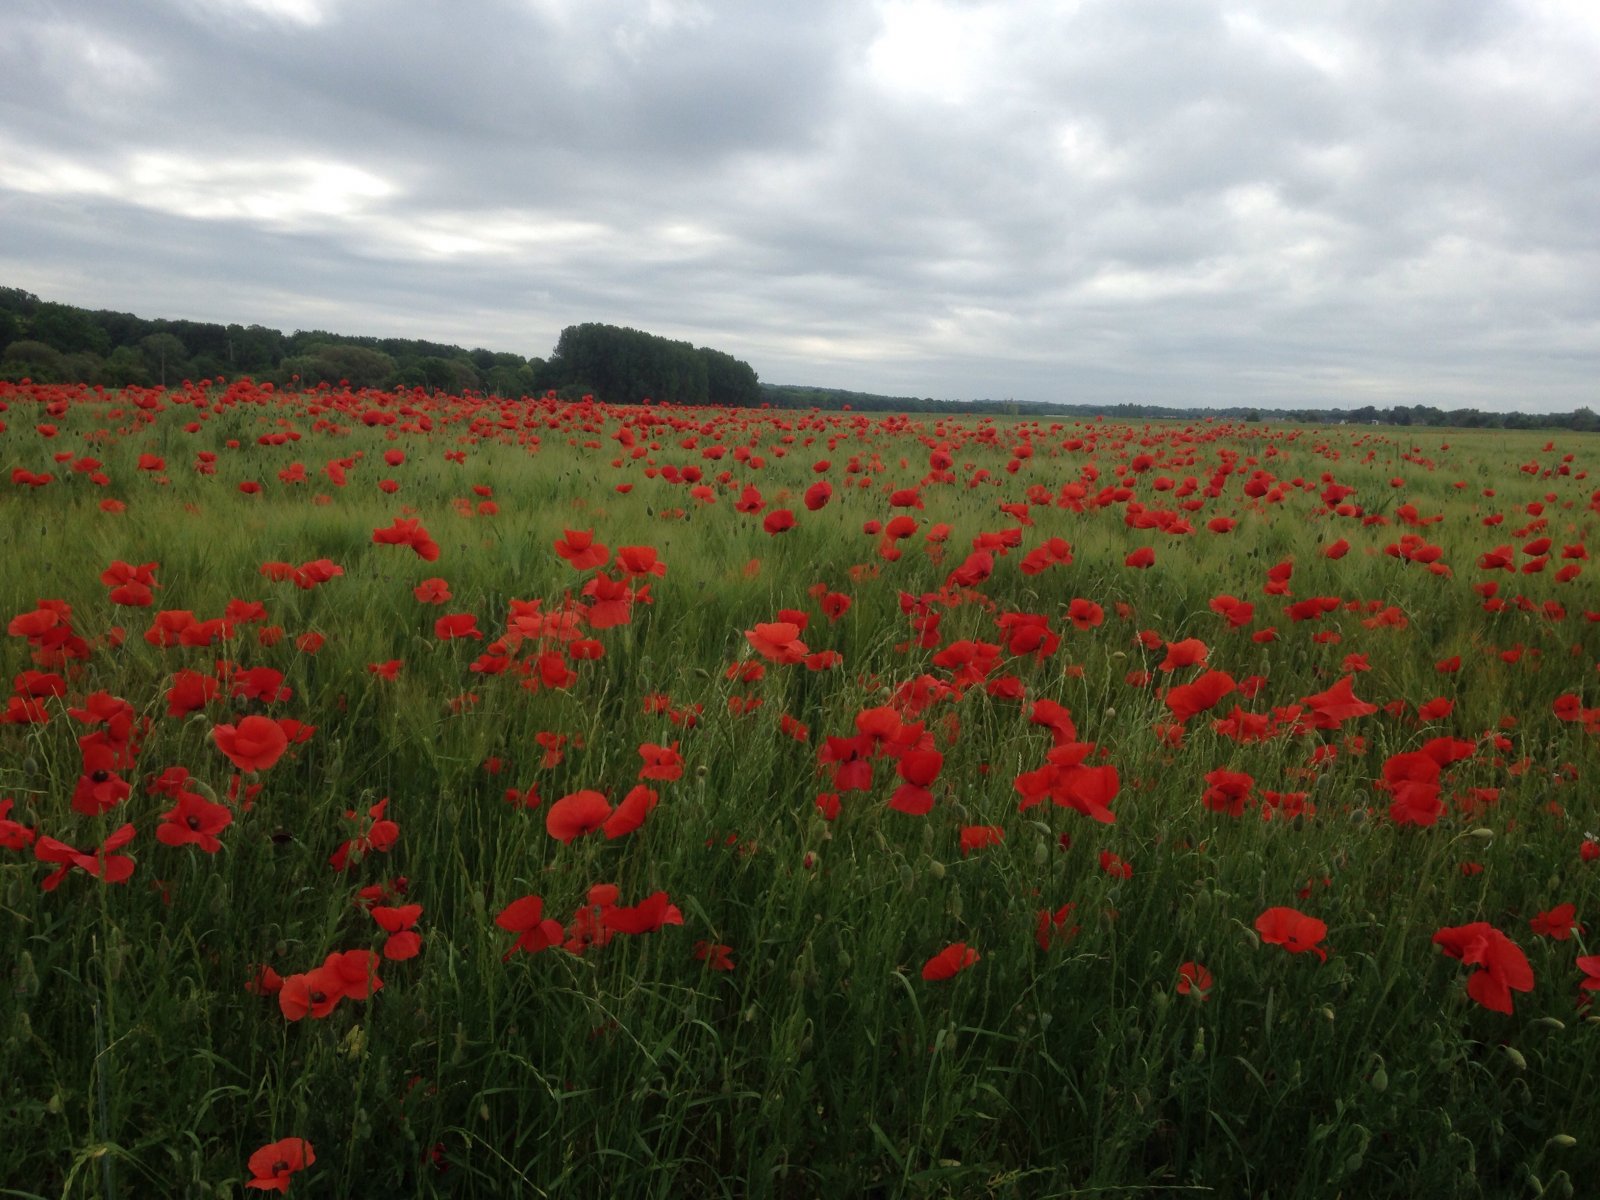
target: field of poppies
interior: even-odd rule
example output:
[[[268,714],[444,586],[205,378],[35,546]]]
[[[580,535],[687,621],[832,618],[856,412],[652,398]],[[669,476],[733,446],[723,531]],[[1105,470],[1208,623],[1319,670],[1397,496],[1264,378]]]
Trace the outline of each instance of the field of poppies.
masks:
[[[630,406],[203,382],[164,392],[0,384],[0,668],[0,1196],[780,1196],[1564,1196],[1592,1194],[1600,1172],[1599,991],[1600,855],[1600,591],[1587,547],[1600,529],[1597,438],[1203,422],[1146,425]]]

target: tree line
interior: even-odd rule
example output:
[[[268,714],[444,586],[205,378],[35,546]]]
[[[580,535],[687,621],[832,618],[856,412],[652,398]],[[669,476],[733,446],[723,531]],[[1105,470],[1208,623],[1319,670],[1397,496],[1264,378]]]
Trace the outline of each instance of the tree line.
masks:
[[[1342,423],[1399,426],[1514,429],[1569,429],[1582,432],[1600,432],[1600,416],[1586,406],[1567,413],[1498,413],[1469,408],[1442,409],[1427,405],[1317,409],[1280,409],[1251,406],[1192,408],[1144,404],[1091,405],[1056,402],[1020,402],[1008,399],[980,398],[957,400],[882,395],[833,388],[761,384],[763,402],[775,408],[927,413],[1065,417],[1080,420],[1103,416],[1114,421],[1219,419],[1251,423],[1264,421],[1318,424]]]
[[[762,401],[756,372],[748,364],[716,350],[609,325],[583,324],[564,329],[553,352],[545,358],[415,339],[354,336],[319,330],[285,332],[264,326],[142,318],[129,313],[86,309],[41,299],[21,289],[0,287],[0,379],[54,383],[77,382],[110,386],[173,386],[185,379],[250,377],[284,386],[345,383],[354,388],[420,388],[457,393],[476,391],[511,398],[554,391],[570,397],[591,393],[616,404],[652,399],[683,404],[750,406]]]
[[[1514,429],[1563,428],[1586,432],[1600,431],[1600,416],[1586,406],[1565,414],[1498,413],[1417,405],[1344,409],[1190,408],[1143,404],[1020,403],[1006,398],[950,399],[884,395],[840,389],[761,383],[751,365],[723,352],[627,328],[593,323],[566,327],[548,358],[412,339],[353,336],[320,330],[285,332],[263,326],[155,319],[46,301],[19,288],[0,287],[0,380],[32,379],[42,383],[78,382],[111,386],[172,386],[186,379],[248,376],[283,386],[345,383],[354,388],[421,388],[456,393],[472,391],[513,398],[555,391],[568,398],[590,393],[615,404],[651,399],[675,404],[896,412],[1049,416],[1125,420],[1218,418],[1227,420]]]

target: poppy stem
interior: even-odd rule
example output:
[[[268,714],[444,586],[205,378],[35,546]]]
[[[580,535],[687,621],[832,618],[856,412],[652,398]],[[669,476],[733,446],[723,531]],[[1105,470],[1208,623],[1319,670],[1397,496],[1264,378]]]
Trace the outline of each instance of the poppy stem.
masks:
[[[97,997],[91,1004],[96,1044],[96,1084],[101,1140],[110,1141],[109,1107],[106,1074],[108,1049],[100,1001]],[[115,1182],[113,1155],[106,1153],[100,1156],[105,1195],[110,1200],[116,1200],[117,1192]],[[110,980],[99,953],[97,936],[91,936],[91,949],[99,970],[102,985],[109,990]]]

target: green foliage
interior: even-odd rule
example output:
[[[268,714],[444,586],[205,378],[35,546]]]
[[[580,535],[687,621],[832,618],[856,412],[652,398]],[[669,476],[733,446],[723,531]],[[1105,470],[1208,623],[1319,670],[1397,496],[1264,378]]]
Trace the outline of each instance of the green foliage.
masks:
[[[1527,918],[1563,899],[1592,927],[1600,911],[1600,875],[1578,858],[1600,756],[1595,735],[1551,713],[1555,693],[1592,694],[1597,624],[1518,610],[1489,614],[1471,590],[1473,556],[1502,536],[1485,517],[1526,511],[1550,491],[1559,541],[1595,540],[1584,453],[1564,476],[1538,436],[1452,435],[1448,451],[1361,428],[1291,432],[1256,423],[1206,444],[1192,428],[1080,425],[1052,440],[1023,423],[972,423],[951,486],[925,486],[925,521],[953,525],[945,562],[918,536],[892,561],[862,531],[896,488],[920,485],[942,422],[767,413],[723,429],[765,457],[707,504],[614,458],[618,428],[654,433],[660,412],[540,405],[537,440],[499,428],[500,407],[387,397],[230,405],[197,388],[161,408],[76,393],[53,441],[33,431],[51,398],[10,395],[0,442],[12,462],[51,470],[53,448],[92,446],[112,486],[65,469],[49,487],[6,492],[0,617],[59,598],[92,648],[42,722],[0,723],[0,788],[18,822],[85,848],[131,819],[137,872],[124,886],[76,870],[51,894],[31,851],[0,851],[0,1185],[28,1197],[239,1195],[250,1152],[282,1136],[309,1138],[319,1159],[289,1195],[951,1196],[1195,1195],[1411,1197],[1570,1194],[1600,1166],[1599,1024],[1574,1008],[1581,944],[1531,937]],[[1404,500],[1447,519],[1422,531],[1446,547],[1453,577],[1383,553],[1401,530],[1318,513],[1317,488],[1251,505],[1230,489],[1193,516],[1238,515],[1232,534],[1179,536],[1129,528],[1130,509],[1032,505],[1023,546],[1000,559],[982,597],[998,611],[1040,612],[1065,638],[1057,655],[1005,657],[1031,697],[1055,698],[1124,772],[1115,826],[1049,805],[1019,813],[1013,778],[1043,761],[1051,737],[981,685],[923,715],[949,761],[926,818],[891,811],[892,762],[829,823],[817,811],[819,749],[902,683],[941,669],[915,640],[899,598],[936,591],[978,535],[1018,521],[994,506],[1080,478],[1088,435],[1107,474],[1146,447],[1173,460],[1142,476],[1140,496],[1163,506],[1151,474],[1209,476],[1224,451],[1312,481],[1327,469],[1380,515]],[[586,581],[551,549],[573,527],[612,545],[654,545],[669,569],[568,690],[472,669],[486,644],[438,639],[441,612],[474,613],[489,642],[506,630],[514,599],[556,609]],[[1218,667],[1265,680],[1252,712],[1297,703],[1365,655],[1360,694],[1410,705],[1330,732],[1238,744],[1197,719],[1176,748],[1156,733],[1163,701],[1129,672],[1163,673],[1136,633],[1205,639]],[[356,891],[401,876],[422,911],[420,956],[382,964],[383,990],[320,1019],[285,1022],[273,997],[246,990],[260,964],[304,972],[333,951],[384,943]],[[216,724],[261,712],[306,721],[317,733],[252,783],[215,855],[157,843],[150,831],[172,802],[148,781],[179,764],[221,798],[232,777],[211,736]],[[1449,692],[1452,733],[1509,739],[1458,783],[1500,789],[1486,812],[1453,809],[1433,829],[1395,827],[1375,786],[1385,756],[1429,738],[1415,703]],[[567,923],[595,883],[616,883],[628,902],[667,889],[685,923],[588,951],[514,954],[494,915],[530,892]],[[637,834],[554,842],[544,816],[564,793],[633,786],[643,743],[679,742],[687,767]],[[142,732],[133,793],[114,815],[71,812],[86,725],[65,709],[98,689],[134,704]],[[1398,606],[1407,626],[1368,626],[1365,609],[1328,614],[1321,642],[1284,620],[1271,645],[1226,628],[1208,601],[1228,589],[1275,613],[1261,573],[1294,558],[1294,593]],[[1437,926],[1491,920],[1527,949],[1538,983],[1506,1018],[1467,999],[1464,968],[1428,942]],[[1202,807],[1203,774],[1223,765],[1308,792],[1316,811],[1296,820],[1227,817]],[[844,655],[833,672],[774,665],[746,684],[726,672],[752,655],[743,633],[788,606],[808,612],[807,643]],[[271,703],[228,696],[185,718],[165,715],[176,671],[218,672],[218,662],[281,669],[293,696]],[[777,539],[730,506],[748,481],[775,504],[805,489],[821,456],[867,480]],[[233,600],[261,600],[269,616],[216,645],[156,648],[141,637],[159,608],[219,617]],[[1275,904],[1295,904],[1327,921],[1328,962],[1259,944],[1252,919]],[[328,858],[384,796],[401,840],[337,873]],[[151,608],[115,606],[99,576],[114,561],[160,564]],[[404,505],[439,538],[439,562],[370,540]],[[314,589],[262,577],[261,564],[328,557],[345,573]],[[995,638],[994,613],[976,601],[948,607],[942,641]],[[959,939],[982,953],[971,969],[937,985],[919,977],[928,956]],[[1072,541],[1076,561],[1027,577],[1017,558],[1052,535]],[[0,679],[41,667],[21,636],[0,641]],[[1074,596],[1104,603],[1106,625],[1078,631],[1063,616]],[[830,623],[809,593],[818,581],[852,596],[850,612]],[[1184,961],[1215,973],[1209,999],[1174,990]],[[963,856],[962,826],[1000,824],[1004,842]],[[699,940],[732,947],[733,971],[713,972],[692,951]],[[442,609],[417,601],[411,588],[437,574],[455,594]],[[1072,903],[1072,917],[1040,948],[1037,914]],[[1119,564],[1143,540],[1159,547],[1151,572]],[[536,734],[566,734],[563,759],[546,764]],[[1357,544],[1345,560],[1318,554],[1335,530]],[[343,488],[316,471],[361,454]],[[1505,587],[1565,596],[1546,573]],[[1099,868],[1102,849],[1134,864],[1127,880]],[[540,806],[508,804],[504,791],[532,786]],[[491,485],[498,511],[480,511],[471,485]],[[802,741],[781,732],[781,713],[811,727]],[[1320,745],[1340,749],[1330,768],[1307,767]],[[296,460],[316,482],[274,482]],[[1021,436],[1037,453],[1006,474]],[[403,659],[392,682],[368,667]]]

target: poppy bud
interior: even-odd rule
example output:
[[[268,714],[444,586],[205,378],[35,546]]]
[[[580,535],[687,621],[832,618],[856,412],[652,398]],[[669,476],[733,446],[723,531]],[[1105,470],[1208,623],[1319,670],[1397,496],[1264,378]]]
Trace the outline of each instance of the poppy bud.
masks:
[[[928,869],[930,874],[936,881],[944,878],[946,873],[944,865],[940,862],[936,860],[931,862]]]
[[[1471,830],[1467,836],[1477,839],[1484,840],[1491,840],[1495,835],[1492,829],[1485,827],[1479,827]]]
[[[1562,1148],[1571,1148],[1577,1144],[1577,1139],[1567,1134],[1563,1133],[1552,1136],[1547,1142],[1547,1145],[1556,1146]]]
[[[1527,1068],[1527,1061],[1523,1054],[1514,1047],[1507,1045],[1503,1047],[1504,1054],[1516,1070],[1524,1072]]]

